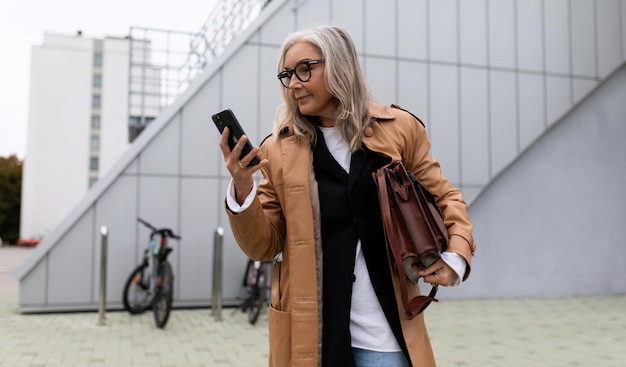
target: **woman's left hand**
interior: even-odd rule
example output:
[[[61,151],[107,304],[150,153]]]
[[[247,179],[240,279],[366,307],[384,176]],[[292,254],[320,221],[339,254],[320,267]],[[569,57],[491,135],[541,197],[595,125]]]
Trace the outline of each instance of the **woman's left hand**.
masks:
[[[423,277],[424,282],[433,284],[434,285],[436,284],[444,286],[449,286],[453,284],[457,277],[455,271],[440,258],[434,263],[417,274]]]

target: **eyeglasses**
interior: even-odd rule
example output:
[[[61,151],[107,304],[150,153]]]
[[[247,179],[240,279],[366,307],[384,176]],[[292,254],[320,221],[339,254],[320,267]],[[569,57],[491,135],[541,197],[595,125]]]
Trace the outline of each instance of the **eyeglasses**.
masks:
[[[303,61],[297,64],[294,69],[290,70],[286,70],[278,74],[277,77],[280,80],[284,87],[288,88],[292,77],[295,74],[298,80],[302,82],[306,82],[310,80],[311,76],[311,65],[317,64],[321,64],[325,63],[325,59],[320,59],[314,60]]]

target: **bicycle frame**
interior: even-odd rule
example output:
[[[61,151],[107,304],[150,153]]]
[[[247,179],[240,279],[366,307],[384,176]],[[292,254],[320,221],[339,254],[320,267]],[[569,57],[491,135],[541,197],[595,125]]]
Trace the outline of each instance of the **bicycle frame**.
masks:
[[[148,247],[149,256],[147,256],[148,260],[148,267],[150,275],[150,282],[149,289],[151,298],[152,300],[156,292],[156,288],[160,266],[162,262],[167,260],[167,257],[172,250],[167,246],[168,242],[168,236],[161,232],[164,230],[153,230],[150,236],[149,249]],[[160,236],[158,246],[155,237]],[[165,253],[161,256],[159,255],[163,252]]]
[[[149,281],[149,297],[152,302],[153,299],[156,292],[156,286],[158,278],[158,262],[157,258],[159,250],[159,247],[156,246],[156,241],[151,238],[149,243],[148,256],[147,254],[148,264],[148,274],[150,274]]]
[[[138,217],[137,220],[151,230],[148,247],[145,251],[143,260],[131,274],[124,288],[123,299],[124,307],[132,314],[142,313],[151,306],[153,310],[157,327],[163,328],[169,317],[173,296],[173,274],[171,266],[167,260],[168,256],[173,250],[168,245],[168,238],[181,239],[181,237],[173,233],[172,229],[164,228],[158,229]]]

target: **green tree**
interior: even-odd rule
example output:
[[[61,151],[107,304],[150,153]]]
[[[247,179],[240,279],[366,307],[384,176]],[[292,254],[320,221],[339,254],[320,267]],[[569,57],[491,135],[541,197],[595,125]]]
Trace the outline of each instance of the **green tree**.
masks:
[[[5,241],[11,243],[15,243],[19,236],[20,215],[21,195],[22,172],[23,162],[19,160],[15,154],[8,157],[0,157],[0,237]]]

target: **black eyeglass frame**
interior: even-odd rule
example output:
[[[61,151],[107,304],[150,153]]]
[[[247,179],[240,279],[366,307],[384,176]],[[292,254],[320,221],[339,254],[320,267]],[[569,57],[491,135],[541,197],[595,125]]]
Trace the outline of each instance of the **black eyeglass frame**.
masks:
[[[320,64],[324,64],[326,59],[319,59],[315,60],[307,60],[297,63],[294,68],[290,70],[286,70],[277,74],[277,77],[285,88],[289,88],[289,86],[292,76],[295,74],[298,80],[304,83],[305,82],[309,81],[312,75],[311,70],[312,70],[311,65]],[[302,65],[307,65],[308,77],[303,79],[295,70]],[[284,83],[287,82],[287,84]]]

